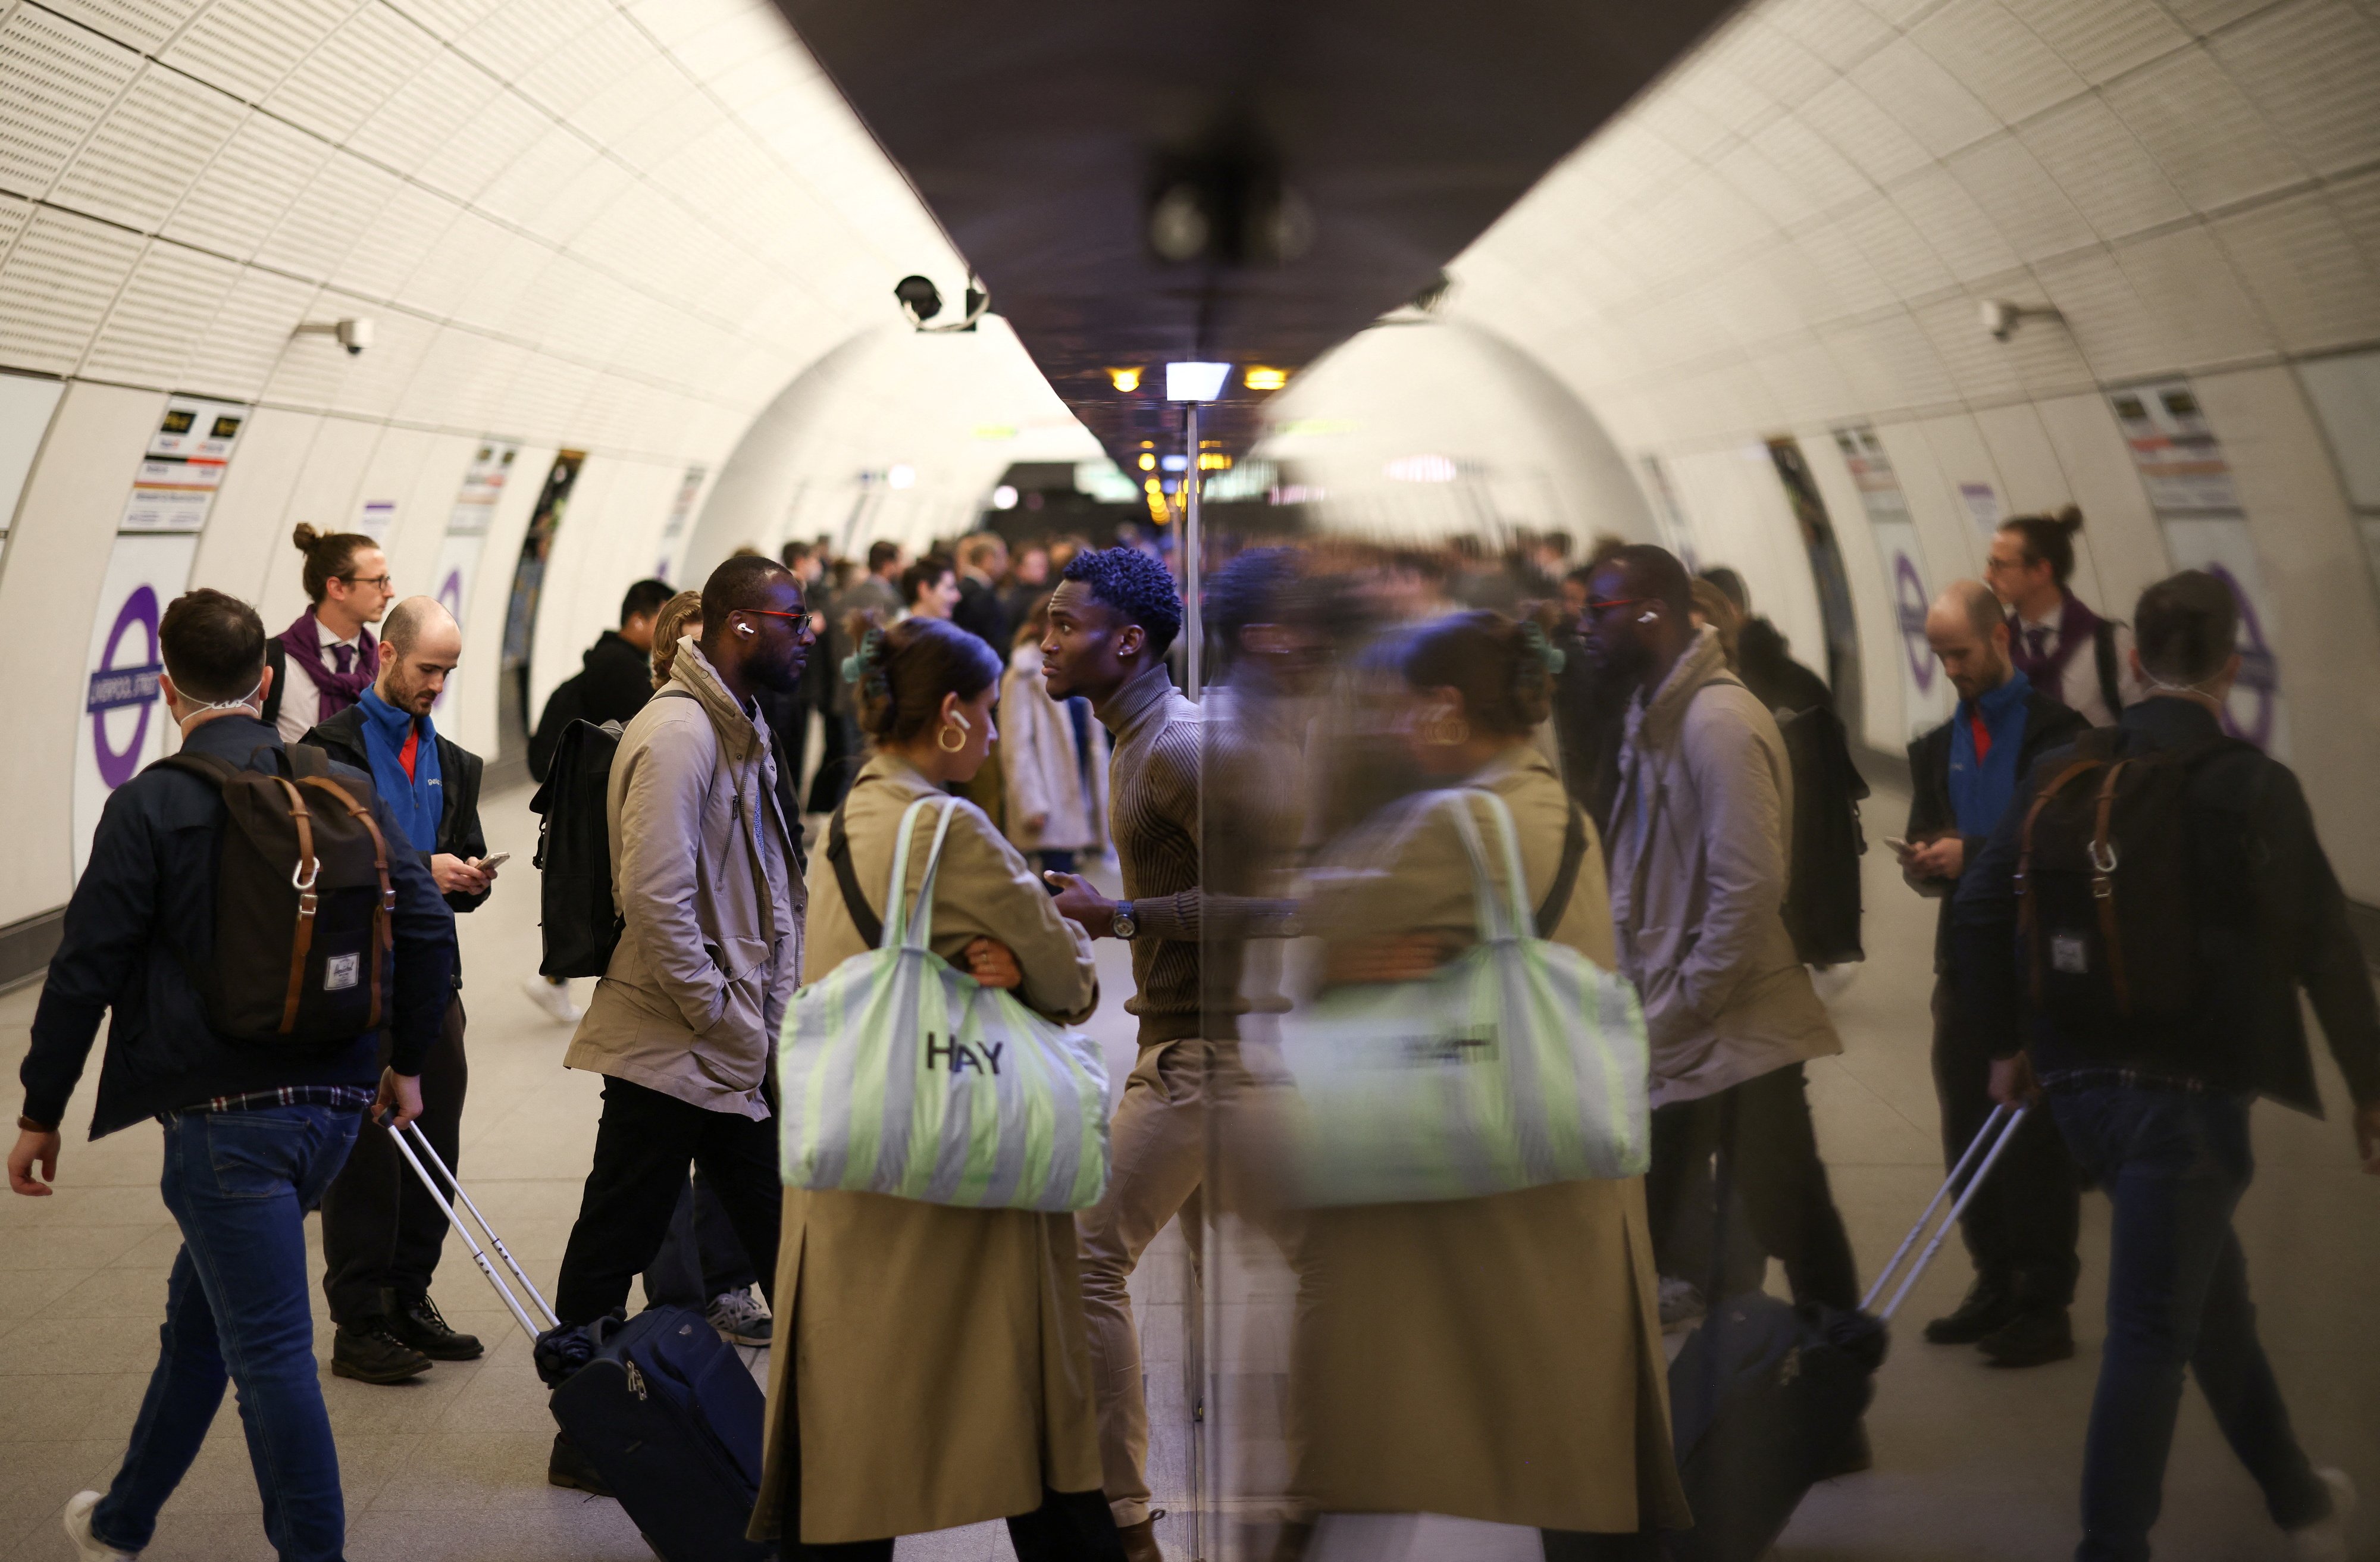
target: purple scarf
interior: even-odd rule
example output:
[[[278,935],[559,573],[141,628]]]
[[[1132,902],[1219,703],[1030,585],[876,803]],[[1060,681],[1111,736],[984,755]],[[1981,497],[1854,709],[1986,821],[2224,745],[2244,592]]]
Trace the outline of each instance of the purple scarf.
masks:
[[[2077,654],[2093,643],[2100,617],[2070,593],[2065,593],[2058,628],[2058,648],[2046,656],[2035,656],[2026,641],[2024,623],[2021,616],[2010,614],[2010,661],[2037,688],[2058,700],[2065,667]]]
[[[314,608],[310,606],[287,628],[276,638],[285,649],[287,659],[303,666],[321,693],[318,720],[324,720],[355,704],[373,682],[378,670],[376,640],[368,627],[362,627],[353,671],[342,675],[324,663]]]

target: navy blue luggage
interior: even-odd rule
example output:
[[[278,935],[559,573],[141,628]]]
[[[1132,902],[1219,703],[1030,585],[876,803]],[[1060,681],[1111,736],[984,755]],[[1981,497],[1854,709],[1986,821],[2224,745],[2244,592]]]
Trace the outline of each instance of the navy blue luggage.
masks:
[[[656,1307],[624,1322],[606,1318],[584,1328],[566,1328],[417,1127],[410,1125],[394,1141],[463,1239],[476,1263],[531,1341],[538,1371],[553,1390],[549,1406],[561,1430],[587,1456],[662,1562],[771,1562],[777,1548],[744,1538],[756,1502],[762,1464],[765,1398],[743,1361],[698,1312],[674,1306]],[[446,1193],[449,1189],[549,1327],[541,1331]],[[440,1175],[435,1180],[422,1163],[424,1155]]]
[[[550,1407],[558,1424],[592,1463],[663,1562],[760,1562],[775,1556],[774,1546],[744,1538],[760,1483],[765,1398],[744,1361],[698,1312],[663,1305],[622,1321],[602,1320],[588,1328],[593,1357],[554,1388]]]

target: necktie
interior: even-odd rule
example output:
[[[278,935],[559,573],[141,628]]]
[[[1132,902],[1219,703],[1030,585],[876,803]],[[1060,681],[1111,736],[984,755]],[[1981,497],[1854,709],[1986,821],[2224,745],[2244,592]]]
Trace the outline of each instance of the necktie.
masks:
[[[2028,626],[2024,631],[2030,659],[2037,664],[2046,659],[2046,642],[2050,631],[2046,626]]]
[[[342,676],[351,675],[355,648],[345,644],[335,643],[330,648],[336,661],[336,672]]]

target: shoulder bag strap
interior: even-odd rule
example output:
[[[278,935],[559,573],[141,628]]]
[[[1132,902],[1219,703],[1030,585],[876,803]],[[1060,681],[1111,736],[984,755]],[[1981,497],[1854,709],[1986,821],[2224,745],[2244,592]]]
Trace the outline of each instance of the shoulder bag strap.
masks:
[[[1570,804],[1562,856],[1558,873],[1546,898],[1534,913],[1534,926],[1539,937],[1549,937],[1567,909],[1586,849],[1587,840],[1583,812],[1574,801]]]
[[[2125,707],[2121,696],[2116,650],[2116,626],[2112,621],[2102,619],[2094,628],[2094,649],[2097,678],[2103,697],[2112,717],[2120,714]]]
[[[1475,894],[1475,919],[1481,942],[1497,942],[1517,935],[1518,931],[1510,925],[1514,913],[1500,902],[1496,893],[1484,843],[1469,799],[1480,793],[1478,788],[1452,788],[1439,795],[1450,806],[1456,835],[1471,867]]]
[[[940,814],[921,882],[916,908],[910,922],[907,944],[922,949],[930,946],[932,908],[941,858],[959,801],[954,796],[939,799]],[[920,806],[936,806],[937,799],[922,799]]]
[[[833,870],[849,915],[865,944],[871,948],[881,946],[884,934],[883,922],[868,902],[853,865],[844,814],[852,792],[847,791],[832,816],[828,835],[827,857]]]
[[[935,804],[935,798],[920,797],[905,809],[897,826],[894,849],[888,886],[888,908],[892,917],[877,947],[887,948],[921,942],[911,934],[912,915],[906,886],[915,824],[921,811]],[[917,910],[922,915],[929,910],[930,873]],[[933,848],[938,856],[941,838],[938,832]]]
[[[261,708],[261,718],[267,726],[274,726],[282,704],[287,679],[286,649],[277,637],[268,640],[266,646],[266,665],[273,674],[273,682]]]

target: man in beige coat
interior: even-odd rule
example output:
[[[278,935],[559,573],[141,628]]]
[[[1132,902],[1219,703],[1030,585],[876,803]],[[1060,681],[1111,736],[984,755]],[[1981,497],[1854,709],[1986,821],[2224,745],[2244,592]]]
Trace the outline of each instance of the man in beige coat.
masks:
[[[1760,1248],[1784,1263],[1795,1299],[1852,1309],[1860,1300],[1851,1250],[1819,1157],[1804,1091],[1803,1061],[1842,1050],[1782,921],[1792,798],[1786,749],[1773,717],[1728,669],[1715,631],[1692,626],[1689,576],[1676,558],[1657,546],[1630,545],[1595,571],[1581,629],[1590,654],[1638,690],[1631,702],[1611,834],[1611,889],[1621,968],[1638,987],[1651,1041],[1654,1154],[1646,1190],[1662,1272],[1702,1281],[1715,1218],[1693,1170],[1716,1153]]]
[[[717,1193],[766,1287],[776,1267],[781,1192],[769,1081],[772,1038],[799,979],[805,900],[794,826],[778,807],[771,741],[754,692],[793,689],[814,641],[797,581],[776,561],[747,555],[723,562],[704,586],[701,638],[682,641],[668,682],[625,729],[611,772],[607,801],[614,894],[624,934],[564,1062],[604,1075],[604,1104],[591,1168],[557,1282],[555,1307],[565,1324],[585,1324],[624,1308],[631,1280],[656,1256],[692,1163]],[[549,1475],[553,1483],[601,1490],[583,1456],[558,1435]]]

